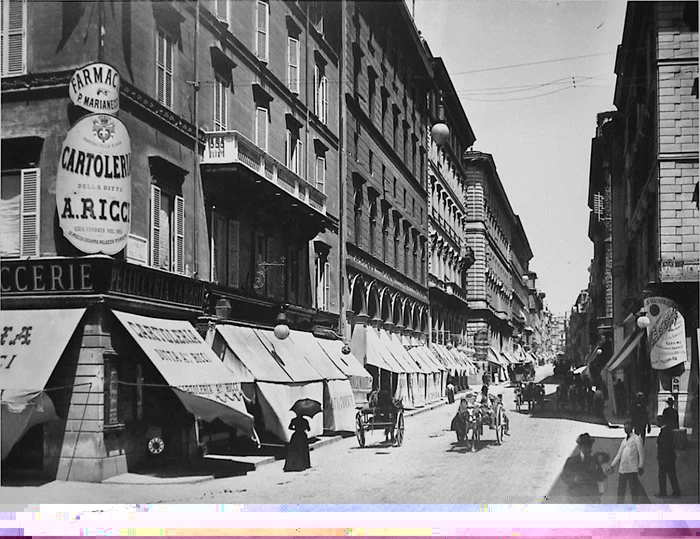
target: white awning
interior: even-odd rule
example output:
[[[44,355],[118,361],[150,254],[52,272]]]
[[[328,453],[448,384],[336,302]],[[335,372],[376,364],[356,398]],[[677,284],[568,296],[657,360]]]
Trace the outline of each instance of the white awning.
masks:
[[[644,333],[642,330],[638,330],[631,335],[630,335],[618,352],[615,353],[604,369],[612,372],[617,369],[622,367],[624,362],[630,357],[631,352],[635,350],[636,347],[639,343]]]
[[[208,421],[219,419],[237,429],[240,433],[253,437],[253,417],[247,413],[239,380],[222,363],[189,322],[148,317],[112,310],[114,314],[172,388],[185,407],[194,415]]]

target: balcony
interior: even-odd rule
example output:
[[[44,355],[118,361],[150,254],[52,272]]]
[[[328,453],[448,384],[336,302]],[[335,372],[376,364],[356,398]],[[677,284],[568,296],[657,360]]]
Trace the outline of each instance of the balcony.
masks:
[[[466,291],[456,283],[449,281],[444,281],[433,274],[429,274],[428,285],[430,290],[438,290],[446,296],[452,297],[467,306],[468,304]]]
[[[226,131],[224,132],[211,132],[205,133],[206,143],[202,165],[211,167],[237,165],[242,166],[256,176],[256,182],[263,180],[270,185],[285,192],[307,208],[325,218],[327,196],[322,192],[267,153],[237,131]]]

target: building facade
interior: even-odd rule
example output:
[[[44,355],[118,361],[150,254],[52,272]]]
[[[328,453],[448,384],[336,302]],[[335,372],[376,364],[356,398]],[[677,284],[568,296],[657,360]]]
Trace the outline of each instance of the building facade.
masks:
[[[633,391],[641,391],[648,397],[651,414],[660,413],[668,397],[674,397],[682,426],[697,426],[698,348],[698,255],[700,251],[697,196],[698,176],[698,20],[697,2],[630,2],[627,9],[622,42],[618,49],[615,70],[617,77],[614,100],[619,114],[610,124],[608,150],[613,157],[612,174],[613,323],[615,355],[606,366],[610,382],[620,374],[632,379],[627,381]]]

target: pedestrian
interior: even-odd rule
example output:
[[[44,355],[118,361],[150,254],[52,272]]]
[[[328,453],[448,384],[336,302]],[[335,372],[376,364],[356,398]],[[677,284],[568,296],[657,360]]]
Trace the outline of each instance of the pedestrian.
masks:
[[[302,471],[311,467],[310,460],[310,455],[308,439],[306,432],[311,430],[309,423],[302,415],[298,415],[290,422],[289,429],[294,431],[287,448],[287,454],[284,467],[284,471]]]
[[[657,417],[657,424],[662,427],[657,440],[657,452],[658,470],[659,492],[655,495],[658,497],[666,497],[666,477],[668,476],[671,484],[673,497],[681,497],[680,488],[678,482],[675,465],[676,461],[676,456],[673,432],[671,426],[668,422],[668,417],[662,414]]]
[[[454,393],[455,395],[455,387],[451,379],[449,379],[446,390],[447,390],[447,396],[448,404],[451,404],[455,402]]]
[[[571,502],[585,504],[600,503],[601,489],[600,484],[605,482],[605,475],[598,459],[592,456],[592,447],[595,440],[587,433],[583,433],[577,439],[578,453],[568,458],[565,464],[562,474],[563,481],[567,484],[569,493],[572,497]]]
[[[629,484],[633,503],[641,503],[644,493],[643,488],[639,480],[639,476],[643,475],[644,461],[644,447],[641,439],[633,430],[633,426],[631,421],[626,421],[624,427],[626,435],[626,439],[621,442],[619,449],[608,470],[609,475],[613,473],[616,466],[619,465],[619,478],[617,496],[617,504],[623,504],[628,483]]]
[[[615,383],[614,388],[614,392],[618,416],[625,416],[627,411],[626,408],[626,402],[627,400],[625,387],[623,382],[621,378],[618,378]]]
[[[637,392],[636,397],[631,412],[631,420],[635,433],[639,436],[641,436],[642,443],[645,443],[646,434],[651,432],[651,424],[649,420],[646,401],[645,397],[643,392]]]
[[[482,376],[482,383],[487,386],[490,384],[491,378],[491,377],[486,367],[484,373]]]
[[[666,419],[665,424],[672,430],[679,429],[679,420],[678,411],[674,407],[675,400],[670,396],[666,401],[668,407],[663,410],[662,414]]]
[[[510,435],[509,432],[509,420],[507,415],[505,412],[505,407],[503,403],[503,395],[498,393],[497,398],[498,403],[503,410],[503,419],[505,428],[504,430],[504,434],[506,435]]]

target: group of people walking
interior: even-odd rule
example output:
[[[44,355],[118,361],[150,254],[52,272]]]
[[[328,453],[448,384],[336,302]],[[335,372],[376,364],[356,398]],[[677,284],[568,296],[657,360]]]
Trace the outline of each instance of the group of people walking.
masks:
[[[625,436],[616,454],[607,468],[607,472],[603,472],[603,466],[609,460],[609,456],[603,452],[593,453],[592,448],[595,440],[587,433],[581,434],[576,440],[578,448],[577,454],[569,458],[565,465],[562,478],[568,486],[569,492],[577,503],[600,503],[601,497],[605,490],[606,476],[618,471],[617,504],[625,503],[626,492],[630,491],[632,503],[641,503],[646,502],[646,495],[639,478],[644,475],[646,436],[651,430],[643,394],[638,394],[635,399],[632,418],[624,423]],[[655,419],[661,430],[656,442],[657,446],[658,478],[659,490],[655,497],[667,497],[667,480],[671,485],[672,497],[680,497],[681,493],[676,471],[676,450],[673,431],[678,427],[678,415],[673,405],[673,399],[668,399],[668,407]],[[639,409],[643,403],[643,414]]]

